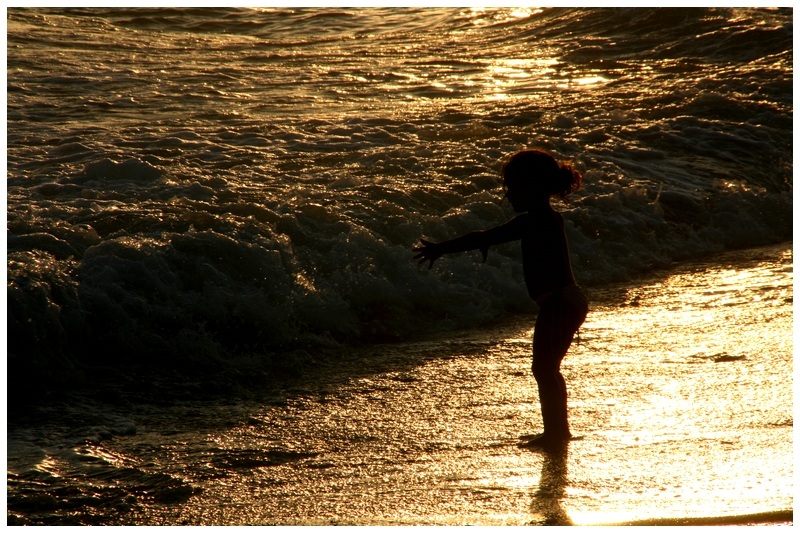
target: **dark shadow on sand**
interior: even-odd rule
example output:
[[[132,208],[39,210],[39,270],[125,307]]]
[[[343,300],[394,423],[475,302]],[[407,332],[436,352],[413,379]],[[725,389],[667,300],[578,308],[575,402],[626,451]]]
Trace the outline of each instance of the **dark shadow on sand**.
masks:
[[[566,487],[568,483],[568,443],[553,450],[530,450],[542,454],[543,460],[541,475],[539,485],[533,496],[530,509],[535,518],[528,525],[563,526],[569,526],[574,524],[561,504],[566,495]]]

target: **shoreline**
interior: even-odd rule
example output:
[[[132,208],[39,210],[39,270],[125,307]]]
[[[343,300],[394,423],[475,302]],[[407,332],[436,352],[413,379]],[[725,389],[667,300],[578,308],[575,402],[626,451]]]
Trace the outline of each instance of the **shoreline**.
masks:
[[[774,526],[781,525],[793,525],[793,508],[781,510],[739,515],[680,518],[656,518],[624,522],[595,524],[605,526],[723,526],[734,525],[747,526],[770,525]]]
[[[121,368],[111,367],[88,368],[84,370],[86,383],[51,391],[46,396],[25,405],[9,402],[9,424],[35,415],[37,408],[54,402],[95,402],[113,407],[127,408],[138,403],[159,405],[200,399],[211,402],[230,399],[249,400],[274,396],[286,387],[304,386],[321,372],[326,375],[330,369],[342,370],[348,367],[353,354],[378,351],[396,346],[445,342],[453,338],[484,337],[492,333],[513,330],[523,327],[533,328],[536,312],[505,314],[487,323],[469,328],[448,329],[426,333],[401,341],[334,345],[321,349],[296,349],[259,359],[256,355],[234,357],[228,360],[229,367],[197,373],[194,368],[182,375],[175,369],[166,368],[150,371],[137,367],[127,376]],[[589,300],[590,310],[597,306],[630,305],[626,300],[628,291],[661,282],[682,269],[701,268],[706,265],[732,262],[732,266],[744,266],[771,256],[776,252],[794,249],[792,240],[755,247],[725,251],[695,259],[675,263],[668,268],[652,271],[627,281],[583,286]],[[270,361],[282,357],[288,358],[279,369],[274,368]],[[357,363],[352,370],[357,374],[361,368]]]

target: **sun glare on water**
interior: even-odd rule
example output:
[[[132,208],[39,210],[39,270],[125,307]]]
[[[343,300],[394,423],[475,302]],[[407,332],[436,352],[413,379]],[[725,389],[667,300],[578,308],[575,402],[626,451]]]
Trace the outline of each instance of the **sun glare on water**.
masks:
[[[352,364],[365,367],[380,361],[418,360],[415,364],[380,372],[349,370],[347,379],[316,389],[305,389],[281,407],[263,406],[245,425],[209,438],[218,463],[269,465],[245,470],[241,482],[227,470],[223,481],[204,483],[203,497],[193,506],[170,509],[168,522],[236,523],[418,525],[570,525],[646,523],[715,523],[764,512],[773,521],[785,521],[792,494],[791,322],[792,275],[790,249],[787,257],[742,265],[685,268],[643,283],[594,289],[590,314],[562,367],[570,393],[570,421],[575,439],[564,452],[545,454],[517,449],[517,436],[536,431],[540,421],[538,401],[530,371],[530,322],[520,320],[488,338],[480,332],[355,354]],[[186,464],[184,472],[213,470],[202,453],[198,457],[170,455],[168,464]]]

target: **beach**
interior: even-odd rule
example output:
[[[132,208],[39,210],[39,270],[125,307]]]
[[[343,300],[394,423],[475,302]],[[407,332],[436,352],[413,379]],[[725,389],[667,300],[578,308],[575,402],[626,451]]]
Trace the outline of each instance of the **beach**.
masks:
[[[463,524],[788,522],[793,505],[792,437],[793,15],[791,8],[289,8],[84,8],[12,7],[7,10],[7,520],[9,524],[75,525],[164,524]],[[530,371],[530,335],[539,308],[527,293],[518,242],[492,247],[484,263],[477,252],[450,255],[428,270],[411,259],[420,239],[438,242],[506,223],[514,216],[498,173],[504,160],[522,148],[543,149],[583,173],[582,188],[552,206],[563,216],[572,270],[591,300],[591,312],[563,366],[568,383],[574,441],[561,457],[517,449],[518,435],[539,432],[538,400]]]
[[[42,460],[23,469],[10,440],[11,513],[23,491],[69,494],[99,503],[78,511],[69,498],[24,518],[35,523],[93,523],[153,525],[525,525],[791,523],[793,506],[792,351],[792,252],[790,244],[733,253],[679,266],[633,284],[618,284],[590,292],[592,311],[563,367],[568,386],[573,440],[563,454],[518,449],[518,436],[540,430],[538,401],[529,368],[531,317],[521,317],[491,328],[460,332],[416,342],[382,345],[353,351],[350,356],[258,401],[179,402],[171,406],[139,406],[124,413],[136,427],[136,433],[70,446],[63,443],[41,449]]]

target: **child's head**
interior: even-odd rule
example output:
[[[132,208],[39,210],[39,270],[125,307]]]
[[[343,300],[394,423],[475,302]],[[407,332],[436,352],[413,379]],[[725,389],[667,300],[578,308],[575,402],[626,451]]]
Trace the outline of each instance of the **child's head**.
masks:
[[[523,150],[514,154],[502,165],[501,172],[504,185],[509,192],[512,188],[516,194],[528,198],[544,195],[548,197],[555,196],[565,199],[567,195],[579,189],[583,176],[568,163],[558,162],[549,153],[539,150]]]

